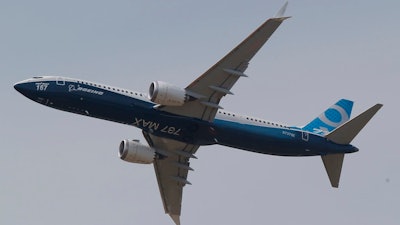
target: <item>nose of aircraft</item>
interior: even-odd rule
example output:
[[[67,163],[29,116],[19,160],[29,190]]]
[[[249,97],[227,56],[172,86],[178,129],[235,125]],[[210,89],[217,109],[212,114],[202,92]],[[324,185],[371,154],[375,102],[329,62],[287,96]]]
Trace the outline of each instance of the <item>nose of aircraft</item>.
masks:
[[[16,90],[22,94],[25,94],[23,93],[25,88],[24,89],[24,85],[23,82],[19,82],[14,85],[15,90]]]
[[[36,91],[33,84],[27,80],[26,80],[19,82],[15,84],[14,85],[15,90],[16,90],[23,95],[29,98],[31,98],[31,95],[34,95]]]

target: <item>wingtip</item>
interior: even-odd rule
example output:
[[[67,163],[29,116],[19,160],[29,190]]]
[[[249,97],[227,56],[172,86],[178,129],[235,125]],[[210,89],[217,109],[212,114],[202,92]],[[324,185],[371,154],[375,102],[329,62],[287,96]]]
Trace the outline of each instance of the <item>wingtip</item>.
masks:
[[[178,215],[170,214],[170,216],[175,223],[176,225],[180,225],[180,216]]]
[[[284,18],[286,19],[290,17],[284,17],[284,15],[288,5],[288,1],[286,1],[282,7],[280,9],[275,15],[273,18]]]

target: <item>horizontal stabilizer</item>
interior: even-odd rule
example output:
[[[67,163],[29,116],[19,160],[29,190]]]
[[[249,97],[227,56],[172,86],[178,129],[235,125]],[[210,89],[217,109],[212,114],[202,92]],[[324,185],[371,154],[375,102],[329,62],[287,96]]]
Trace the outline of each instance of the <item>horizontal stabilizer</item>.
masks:
[[[321,156],[323,162],[330,181],[332,187],[338,188],[339,184],[340,177],[341,173],[342,166],[344,158],[344,154],[330,154],[332,155],[327,155]]]
[[[369,121],[383,105],[381,104],[376,104],[376,105],[367,110],[361,114],[340,126],[327,135],[325,137],[329,140],[334,142],[338,144],[349,144],[361,130]]]

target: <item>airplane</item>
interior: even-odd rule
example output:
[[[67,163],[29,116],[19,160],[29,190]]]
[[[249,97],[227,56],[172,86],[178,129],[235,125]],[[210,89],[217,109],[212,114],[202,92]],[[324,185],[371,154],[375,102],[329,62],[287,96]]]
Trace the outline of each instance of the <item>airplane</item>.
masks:
[[[283,21],[289,18],[283,15],[288,5],[287,1],[274,17],[267,20],[243,41],[214,65],[185,88],[160,81],[151,82],[148,94],[88,81],[58,76],[38,76],[16,83],[14,88],[29,99],[49,107],[73,113],[129,125],[140,128],[148,145],[144,145],[137,140],[122,140],[119,146],[118,155],[124,161],[142,164],[153,164],[165,213],[169,215],[176,225],[180,225],[180,221],[183,186],[189,185],[188,172],[193,170],[189,162],[192,158],[196,158],[195,154],[200,146],[216,144],[258,153],[282,156],[317,156],[321,157],[332,187],[338,187],[345,154],[357,152],[358,148],[349,144],[383,105],[378,103],[351,120],[353,102],[342,98],[305,126],[290,126],[223,110],[220,103],[224,96],[233,94],[231,89],[240,77],[247,77],[245,71],[251,59],[270,37]]]

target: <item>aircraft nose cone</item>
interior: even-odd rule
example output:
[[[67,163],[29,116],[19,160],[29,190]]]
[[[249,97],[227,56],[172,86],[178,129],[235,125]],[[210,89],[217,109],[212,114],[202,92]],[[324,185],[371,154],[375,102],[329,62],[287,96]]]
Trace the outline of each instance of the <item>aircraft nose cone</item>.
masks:
[[[25,81],[22,81],[15,84],[14,85],[15,90],[22,94],[23,95],[29,98],[30,98],[30,96],[35,94],[36,91],[35,90],[33,84]]]
[[[23,83],[16,83],[14,86],[15,90],[16,90],[22,94],[24,93],[24,88],[25,90]]]

